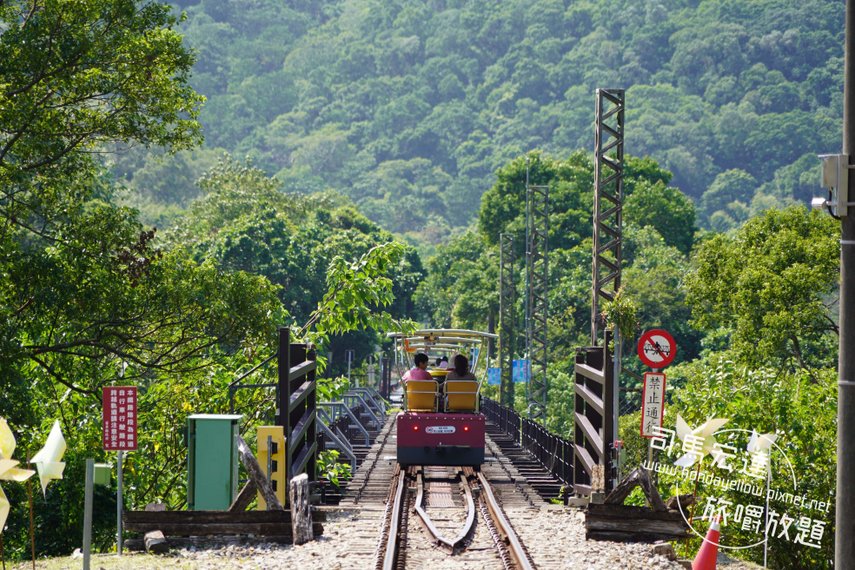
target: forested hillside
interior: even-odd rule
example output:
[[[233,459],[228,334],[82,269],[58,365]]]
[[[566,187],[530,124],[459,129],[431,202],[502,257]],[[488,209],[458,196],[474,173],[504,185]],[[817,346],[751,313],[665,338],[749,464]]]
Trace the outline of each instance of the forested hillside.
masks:
[[[175,5],[188,16],[179,27],[199,56],[189,82],[208,99],[200,115],[206,140],[205,148],[162,161],[160,151],[125,153],[115,170],[148,200],[183,204],[198,191],[192,181],[213,164],[221,149],[252,157],[259,167],[283,181],[287,190],[306,192],[333,189],[349,196],[367,216],[391,231],[406,233],[424,243],[436,243],[474,219],[481,194],[493,184],[496,169],[529,150],[540,149],[558,157],[593,148],[594,91],[598,86],[627,89],[627,153],[651,156],[674,174],[673,184],[697,202],[700,225],[722,230],[734,227],[759,210],[793,200],[805,201],[818,184],[816,153],[838,149],[842,91],[843,1],[731,0],[595,1],[591,0],[487,1],[356,0],[280,2],[276,0],[180,0]]]

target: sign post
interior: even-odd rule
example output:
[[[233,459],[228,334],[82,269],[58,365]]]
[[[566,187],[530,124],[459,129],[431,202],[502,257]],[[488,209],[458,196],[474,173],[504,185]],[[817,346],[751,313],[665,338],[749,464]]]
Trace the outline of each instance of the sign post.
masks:
[[[122,464],[123,452],[137,449],[137,388],[133,386],[103,387],[102,411],[102,438],[104,451],[117,451],[117,554],[122,555],[123,541],[122,517],[123,505],[123,468]]]
[[[642,334],[638,342],[637,350],[640,360],[646,365],[652,368],[653,372],[645,372],[642,394],[642,407],[640,433],[642,437],[652,438],[659,434],[657,428],[661,428],[664,418],[665,392],[666,376],[660,370],[672,363],[676,355],[677,346],[671,334],[662,329],[652,329]],[[648,447],[648,464],[652,463],[652,447]]]
[[[347,375],[348,383],[350,383],[351,377],[351,371],[352,363],[354,359],[355,351],[352,349],[347,349],[346,352],[347,371]],[[358,381],[356,386],[358,388]]]

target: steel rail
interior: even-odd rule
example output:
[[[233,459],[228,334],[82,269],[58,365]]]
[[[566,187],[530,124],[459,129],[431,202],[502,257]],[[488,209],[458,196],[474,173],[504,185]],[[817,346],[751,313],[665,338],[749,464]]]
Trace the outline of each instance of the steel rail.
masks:
[[[474,527],[475,521],[475,506],[471,486],[468,480],[461,469],[457,471],[461,479],[461,485],[464,491],[467,503],[467,519],[465,524],[459,535],[455,539],[455,544],[461,544],[470,533]]]
[[[392,510],[390,526],[383,560],[383,570],[393,570],[397,567],[399,534],[403,500],[404,498],[404,490],[406,486],[406,470],[401,469],[398,476],[397,485]]]
[[[477,472],[477,476],[481,486],[482,497],[485,497],[487,506],[493,520],[497,525],[504,536],[509,552],[513,558],[516,565],[519,570],[534,570],[534,567],[529,558],[518,536],[511,526],[494,495],[491,487],[487,479],[481,472]]]
[[[449,539],[440,533],[430,517],[423,508],[424,488],[424,478],[421,470],[417,474],[417,493],[414,509],[421,519],[430,534],[437,543],[449,549],[452,553],[461,546],[466,538],[473,531],[475,520],[475,510],[474,499],[469,485],[463,474],[462,470],[457,470],[457,476],[461,478],[461,485],[465,493],[467,504],[467,519],[458,535],[453,539]]]

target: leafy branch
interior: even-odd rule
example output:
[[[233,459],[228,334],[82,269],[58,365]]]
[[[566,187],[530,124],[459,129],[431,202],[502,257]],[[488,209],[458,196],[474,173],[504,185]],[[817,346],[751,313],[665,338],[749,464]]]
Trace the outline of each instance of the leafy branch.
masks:
[[[382,308],[390,306],[394,299],[393,281],[388,274],[401,260],[405,251],[403,244],[396,242],[388,242],[374,247],[353,262],[347,262],[342,256],[335,256],[330,262],[326,279],[328,290],[303,326],[295,332],[295,338],[304,338],[311,344],[322,345],[328,342],[331,335],[342,334],[360,329],[397,330],[414,326],[407,320],[397,320]]]

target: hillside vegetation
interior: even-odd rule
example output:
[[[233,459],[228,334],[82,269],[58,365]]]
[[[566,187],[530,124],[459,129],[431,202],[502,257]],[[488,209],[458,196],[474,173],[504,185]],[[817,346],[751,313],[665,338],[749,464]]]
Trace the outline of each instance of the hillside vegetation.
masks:
[[[384,333],[414,324],[488,329],[498,321],[499,234],[515,237],[516,323],[523,328],[525,183],[550,187],[547,427],[561,436],[572,434],[575,348],[590,344],[593,162],[591,156],[594,88],[626,87],[628,104],[621,291],[601,307],[608,327],[619,323],[623,347],[620,424],[629,466],[647,453],[638,429],[641,364],[631,349],[641,330],[661,327],[673,332],[679,350],[668,375],[664,426],[674,426],[678,414],[694,427],[713,417],[730,418],[730,427],[777,435],[804,495],[834,505],[840,236],[838,221],[797,204],[815,190],[815,152],[838,149],[843,2],[701,2],[313,2],[261,0],[182,2],[188,17],[148,0],[65,0],[41,3],[14,0],[0,4],[0,150],[0,411],[19,442],[14,461],[30,458],[57,419],[67,442],[65,478],[35,497],[30,520],[26,485],[2,481],[11,509],[3,534],[4,556],[19,561],[30,553],[29,521],[33,520],[37,556],[71,552],[81,535],[84,458],[106,459],[101,434],[102,387],[133,384],[139,387],[139,449],[127,457],[125,507],[134,509],[156,500],[178,510],[186,507],[186,415],[224,412],[230,409],[229,386],[245,372],[251,381],[275,377],[269,358],[277,349],[277,327],[290,327],[292,339],[313,344],[319,357],[319,397],[329,400],[346,387],[344,351],[353,349],[357,364],[382,351]],[[832,568],[835,514],[776,498],[769,507],[818,529],[813,546],[770,534],[769,568]],[[234,403],[251,446],[253,426],[273,422],[276,392],[262,388],[238,392]],[[108,551],[114,543],[114,493],[100,488],[95,497],[94,545]],[[745,526],[728,529],[728,539],[756,539]],[[521,384],[514,403],[520,412],[532,409]],[[789,469],[775,461],[772,482],[788,481]],[[746,498],[730,488],[723,498],[734,503]],[[760,547],[740,555],[762,561]],[[416,246],[402,244],[392,231],[404,233]],[[526,356],[520,334],[514,355]],[[674,480],[658,481],[664,494]]]
[[[673,184],[696,201],[701,225],[720,230],[731,229],[757,211],[792,200],[806,201],[818,185],[816,153],[837,150],[842,99],[843,1],[727,0],[593,1],[589,0],[489,1],[353,0],[280,2],[276,0],[180,0],[176,7],[187,12],[181,30],[198,55],[190,83],[208,99],[201,113],[206,147],[165,161],[159,152],[125,154],[116,166],[117,173],[150,201],[184,203],[198,191],[191,182],[213,164],[221,149],[252,157],[259,167],[283,181],[287,190],[306,192],[333,189],[350,197],[363,212],[388,230],[407,233],[422,243],[437,243],[475,217],[481,194],[494,183],[496,170],[516,156],[537,148],[561,158],[578,149],[592,150],[595,88],[626,88],[627,153],[649,155],[674,174]]]

